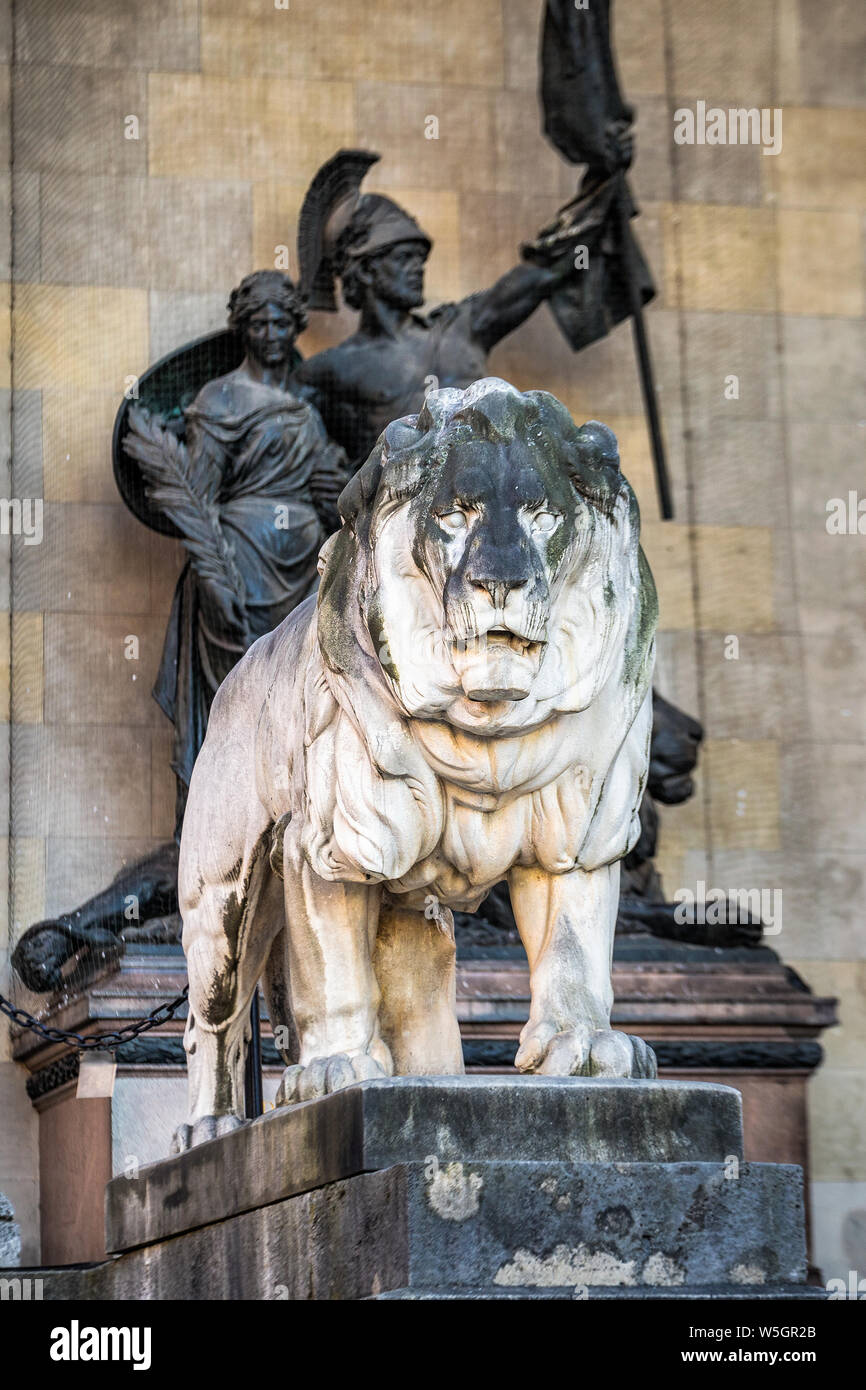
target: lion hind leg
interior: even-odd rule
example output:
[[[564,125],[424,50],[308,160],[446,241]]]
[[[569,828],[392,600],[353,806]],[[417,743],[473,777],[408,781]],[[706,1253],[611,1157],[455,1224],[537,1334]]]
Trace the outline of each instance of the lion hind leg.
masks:
[[[194,897],[188,896],[184,903],[184,942],[189,978],[189,1011],[184,1038],[188,1066],[189,1100],[188,1120],[175,1135],[175,1148],[184,1149],[242,1123],[244,1114],[243,1071],[250,1030],[250,1005],[259,980],[265,968],[274,938],[283,926],[281,886],[262,857],[258,858],[245,884],[229,874],[225,880],[200,884]]]
[[[464,1073],[462,1046],[456,1012],[456,951],[452,916],[448,909],[438,908],[438,919],[429,920],[423,913],[386,904],[382,907],[373,963],[382,993],[379,1015],[382,1032],[393,1056],[396,1075],[459,1075]]]

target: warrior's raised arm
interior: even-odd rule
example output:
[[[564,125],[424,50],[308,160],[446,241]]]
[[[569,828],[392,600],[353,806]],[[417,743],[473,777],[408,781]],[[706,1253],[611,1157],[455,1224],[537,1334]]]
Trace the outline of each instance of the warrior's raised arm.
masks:
[[[521,264],[508,271],[488,289],[473,296],[471,323],[472,332],[485,351],[489,351],[503,338],[519,326],[556,290],[571,271],[572,265],[570,258],[564,258],[557,267],[550,269],[528,264]]]

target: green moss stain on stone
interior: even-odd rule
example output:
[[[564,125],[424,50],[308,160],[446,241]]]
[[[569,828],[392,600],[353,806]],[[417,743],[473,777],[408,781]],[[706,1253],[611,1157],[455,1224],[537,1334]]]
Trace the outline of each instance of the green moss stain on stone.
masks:
[[[636,609],[628,635],[624,657],[623,678],[627,683],[639,686],[646,677],[646,668],[658,619],[658,598],[652,574],[642,548],[638,549],[639,596]]]
[[[399,672],[390,650],[384,619],[378,594],[375,594],[369,603],[366,616],[368,629],[381,666],[395,683],[399,681]]]

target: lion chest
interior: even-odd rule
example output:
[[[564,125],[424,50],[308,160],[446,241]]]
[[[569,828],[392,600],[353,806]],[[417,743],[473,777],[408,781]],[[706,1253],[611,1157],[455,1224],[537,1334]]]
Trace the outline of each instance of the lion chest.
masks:
[[[390,886],[396,893],[426,889],[448,906],[463,907],[499,881],[513,865],[539,866],[552,873],[562,873],[572,868],[588,824],[594,799],[591,772],[575,754],[562,720],[555,729],[543,729],[512,740],[477,740],[438,726],[425,726],[416,734],[439,781],[442,795],[442,829],[435,851]]]
[[[427,764],[442,784],[449,807],[486,814],[496,813],[575,770],[579,776],[583,762],[574,716],[564,715],[538,728],[515,735],[482,738],[442,722],[416,721],[412,727],[413,738]]]

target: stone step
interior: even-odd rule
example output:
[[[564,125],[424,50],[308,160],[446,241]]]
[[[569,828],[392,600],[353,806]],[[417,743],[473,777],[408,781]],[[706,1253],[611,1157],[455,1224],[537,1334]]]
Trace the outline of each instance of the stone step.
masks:
[[[774,1301],[827,1301],[827,1292],[823,1287],[798,1284],[760,1286],[714,1285],[672,1288],[622,1287],[594,1287],[586,1292],[585,1301],[614,1300],[644,1301],[677,1300]],[[456,1286],[435,1288],[406,1287],[371,1296],[363,1301],[395,1301],[399,1300],[432,1301],[561,1300],[582,1301],[584,1297],[567,1288],[549,1288],[527,1287],[491,1290],[472,1289]]]
[[[666,1293],[737,1288],[745,1298],[771,1287],[807,1286],[801,1172],[793,1166],[744,1163],[734,1177],[730,1165],[714,1163],[639,1163],[440,1162],[434,1159],[359,1175],[126,1253],[101,1273],[102,1297],[125,1299],[360,1299],[382,1296],[490,1297],[533,1288],[536,1296],[592,1297]]]
[[[462,1077],[406,1077],[360,1083],[320,1100],[270,1112],[230,1134],[141,1170],[135,1178],[117,1177],[108,1184],[106,1198],[106,1249],[117,1253],[154,1242],[361,1174],[419,1161],[504,1162],[722,1162],[742,1159],[741,1097],[735,1089],[708,1083],[473,1075]]]

